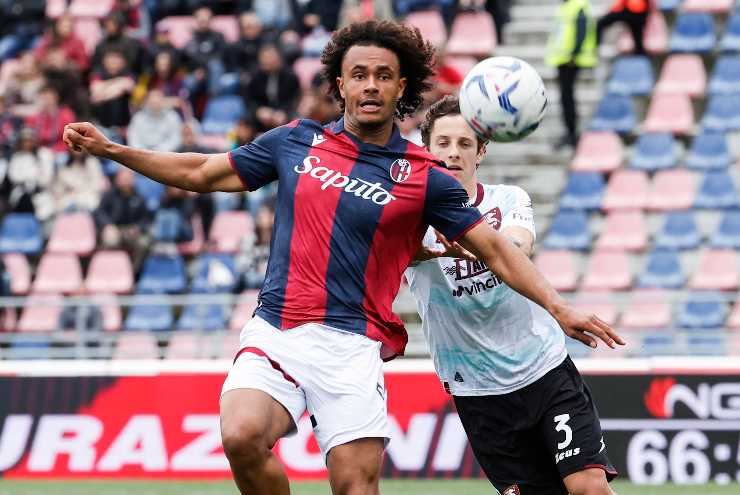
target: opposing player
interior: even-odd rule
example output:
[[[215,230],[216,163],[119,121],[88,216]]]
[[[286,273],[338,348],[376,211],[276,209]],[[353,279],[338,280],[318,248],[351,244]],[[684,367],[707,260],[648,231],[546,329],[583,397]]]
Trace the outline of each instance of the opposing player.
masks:
[[[407,276],[420,313],[436,370],[446,390],[452,394],[460,417],[477,459],[493,484],[503,495],[546,495],[555,494],[592,495],[613,494],[608,483],[616,474],[606,454],[597,412],[588,389],[567,354],[563,332],[557,321],[540,306],[515,292],[483,262],[474,260],[463,248],[439,238],[431,228],[427,233],[417,262],[407,270]],[[423,142],[436,157],[445,161],[486,221],[528,256],[532,254],[535,233],[532,204],[526,192],[516,186],[479,184],[476,171],[486,147],[461,115],[456,97],[446,97],[431,106],[421,127]]]
[[[289,494],[288,478],[271,449],[279,438],[293,432],[300,417],[308,410],[319,447],[325,455],[334,494],[376,494],[384,446],[388,438],[386,399],[381,362],[403,353],[407,338],[402,322],[390,309],[402,276],[429,225],[475,252],[507,283],[552,312],[563,326],[589,340],[588,331],[614,346],[614,334],[608,326],[571,308],[538,273],[527,257],[486,224],[477,209],[467,207],[466,190],[424,150],[404,140],[393,122],[394,116],[404,117],[417,109],[433,68],[434,50],[417,31],[397,23],[370,21],[348,26],[335,33],[323,53],[324,73],[343,108],[344,118],[325,127],[305,119],[269,131],[252,143],[222,155],[160,153],[130,148],[107,141],[90,123],[69,124],[63,136],[70,146],[113,159],[160,182],[198,192],[254,190],[275,180],[279,183],[270,258],[257,312],[242,331],[240,348],[223,387],[221,399],[221,430],[224,449],[240,492],[252,494]]]

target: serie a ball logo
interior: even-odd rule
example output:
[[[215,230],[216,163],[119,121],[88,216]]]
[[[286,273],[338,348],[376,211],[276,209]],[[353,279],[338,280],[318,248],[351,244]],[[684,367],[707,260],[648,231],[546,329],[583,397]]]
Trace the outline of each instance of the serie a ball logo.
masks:
[[[390,171],[390,176],[393,181],[397,183],[401,183],[408,179],[411,174],[411,165],[409,161],[405,159],[397,159],[391,164]]]

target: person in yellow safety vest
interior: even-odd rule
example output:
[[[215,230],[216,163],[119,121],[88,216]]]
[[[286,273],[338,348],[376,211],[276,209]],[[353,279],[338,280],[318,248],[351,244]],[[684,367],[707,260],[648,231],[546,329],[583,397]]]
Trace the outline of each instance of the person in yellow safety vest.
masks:
[[[557,68],[563,121],[566,130],[565,134],[556,145],[557,150],[566,146],[575,147],[577,140],[577,110],[574,95],[574,89],[579,69],[595,67],[597,60],[597,48],[595,24],[591,13],[589,0],[563,0],[562,5],[558,8],[555,30],[549,39],[545,63]]]
[[[602,34],[605,29],[615,23],[622,22],[628,26],[631,32],[634,42],[634,54],[645,55],[643,40],[644,32],[650,10],[650,0],[615,0],[608,13],[598,20],[597,27],[597,38],[600,45],[602,38]]]

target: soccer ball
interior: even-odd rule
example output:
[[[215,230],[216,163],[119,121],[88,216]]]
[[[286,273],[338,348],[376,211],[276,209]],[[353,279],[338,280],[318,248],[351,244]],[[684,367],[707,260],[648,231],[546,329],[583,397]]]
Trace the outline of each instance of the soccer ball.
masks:
[[[462,84],[459,95],[461,114],[482,139],[503,142],[518,141],[530,134],[537,128],[544,116],[547,105],[547,97],[544,84],[540,76],[528,63],[514,57],[492,57],[479,62],[466,76]]]

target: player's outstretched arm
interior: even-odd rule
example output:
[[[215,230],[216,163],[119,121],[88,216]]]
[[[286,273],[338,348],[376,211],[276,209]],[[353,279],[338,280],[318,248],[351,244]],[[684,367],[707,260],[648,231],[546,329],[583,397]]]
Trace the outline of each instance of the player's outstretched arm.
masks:
[[[466,233],[459,241],[461,245],[478,256],[495,273],[508,285],[515,290],[544,308],[557,320],[565,334],[592,347],[596,347],[596,341],[590,334],[594,335],[614,349],[615,344],[624,345],[624,341],[613,329],[594,314],[588,315],[578,311],[557,293],[522,251],[484,222],[480,223]]]
[[[243,191],[244,186],[230,165],[227,153],[214,154],[158,152],[135,148],[115,143],[106,138],[94,125],[86,122],[66,124],[63,136],[64,143],[71,149],[114,160],[156,181],[179,188],[197,192],[228,191]]]

